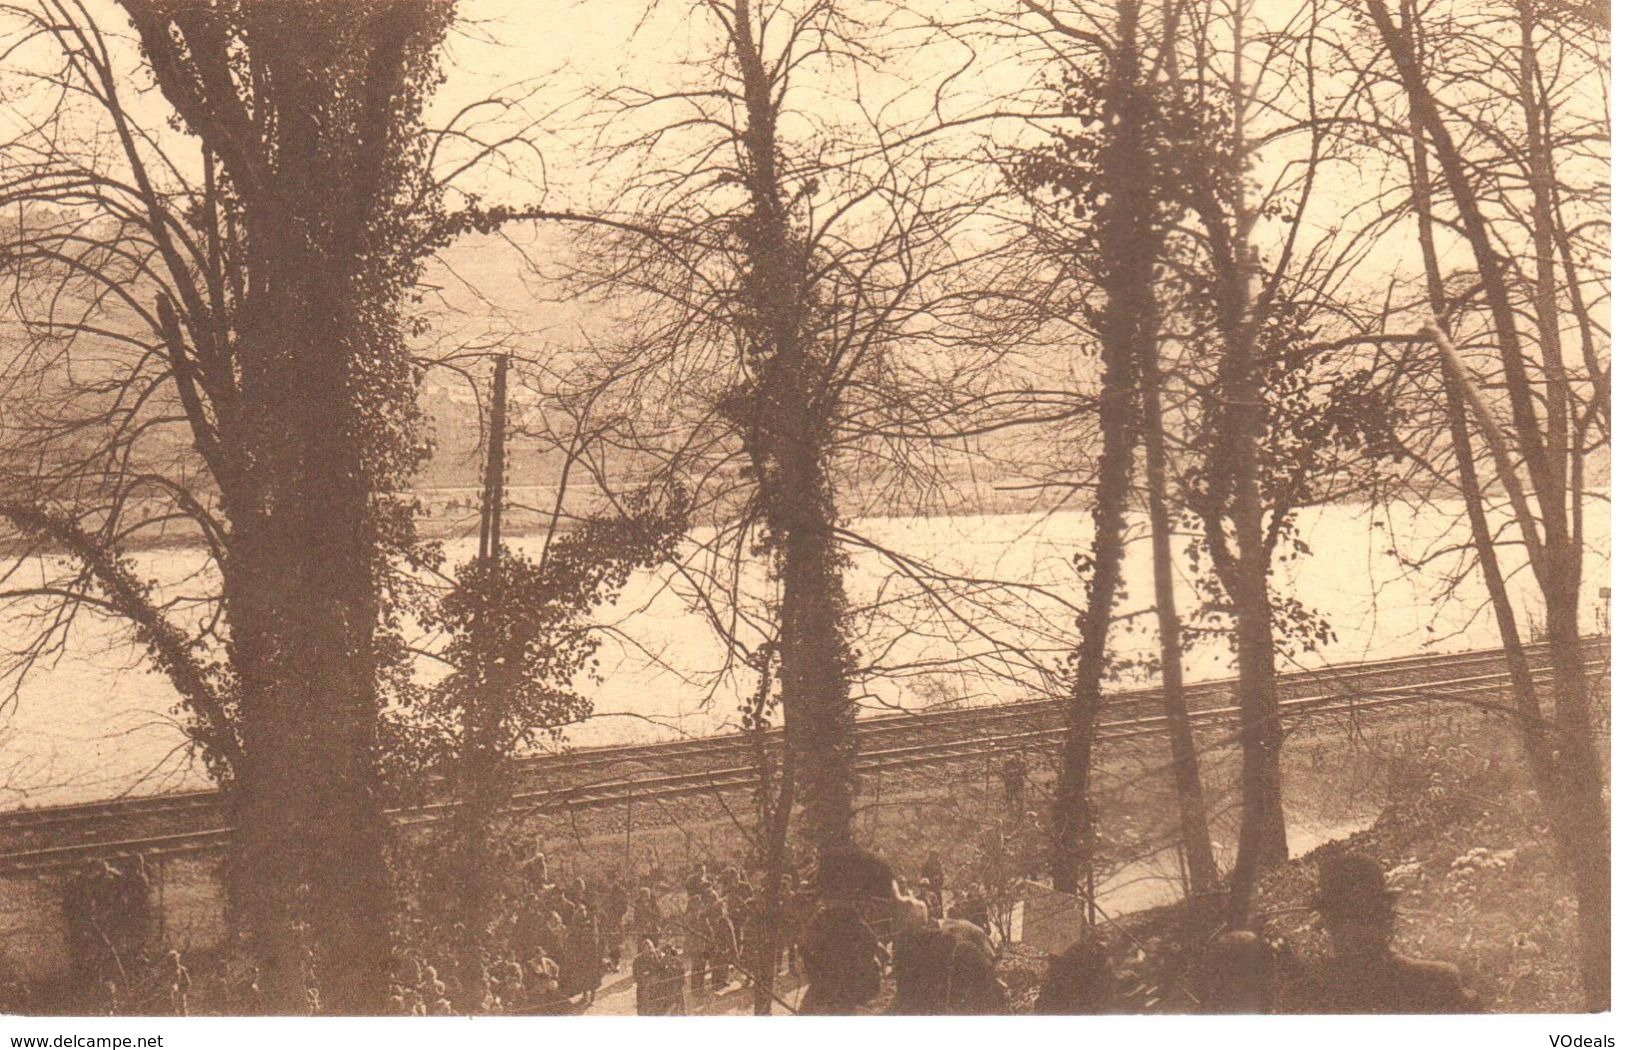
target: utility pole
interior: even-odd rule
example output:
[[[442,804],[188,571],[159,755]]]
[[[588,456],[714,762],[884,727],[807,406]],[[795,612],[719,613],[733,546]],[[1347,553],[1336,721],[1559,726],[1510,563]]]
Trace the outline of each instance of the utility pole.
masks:
[[[466,929],[473,930],[486,920],[495,883],[491,865],[493,824],[508,796],[502,777],[502,727],[504,668],[499,665],[481,668],[483,682],[464,699],[464,718],[461,730],[461,806],[456,810],[461,827],[459,831]],[[504,493],[507,356],[499,356],[495,362],[481,506],[479,550],[476,575],[493,574],[480,585],[491,589],[490,595],[499,594],[495,570],[501,560],[500,525]],[[500,616],[493,620],[490,601],[482,604],[470,629],[483,646],[500,627]]]
[[[501,516],[504,495],[506,408],[506,379],[509,360],[506,354],[497,358],[492,387],[491,416],[487,448],[487,456],[482,497],[479,560],[485,564],[499,554],[501,539]]]

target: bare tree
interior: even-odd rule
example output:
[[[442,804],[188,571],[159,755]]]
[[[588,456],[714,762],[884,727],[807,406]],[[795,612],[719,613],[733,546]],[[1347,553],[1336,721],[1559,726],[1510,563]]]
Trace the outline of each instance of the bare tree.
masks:
[[[41,646],[59,645],[64,625],[86,609],[127,619],[183,697],[192,738],[226,791],[237,835],[230,884],[262,968],[266,1006],[281,1013],[306,1011],[312,957],[325,1011],[371,1012],[381,1008],[389,966],[390,884],[376,767],[381,676],[402,655],[390,629],[382,584],[390,558],[410,542],[410,518],[391,494],[414,463],[415,377],[400,308],[435,229],[438,200],[419,114],[451,12],[431,3],[121,3],[138,37],[140,75],[153,79],[167,109],[131,99],[131,44],[100,27],[80,3],[51,1],[9,8],[15,81],[37,89],[20,132],[4,147],[5,202],[23,218],[6,239],[16,327],[6,381],[26,396],[6,415],[7,519],[31,540],[30,551],[68,550],[76,561],[61,577],[10,596],[58,603]],[[167,534],[202,544],[219,585],[174,597],[140,582],[125,552]]]
[[[1147,350],[1154,359],[1160,324],[1155,277],[1161,239],[1155,179],[1146,177],[1154,163],[1153,72],[1141,48],[1141,5],[1133,0],[1116,3],[1112,40],[1062,22],[1053,12],[1031,5],[1053,30],[1099,50],[1074,75],[1084,82],[1073,86],[1068,101],[1079,108],[1084,126],[1098,120],[1105,131],[1098,141],[1086,133],[1028,156],[1017,178],[1033,190],[1052,187],[1066,195],[1066,208],[1088,213],[1095,230],[1080,252],[1090,260],[1100,296],[1097,326],[1102,369],[1099,402],[1101,447],[1094,504],[1094,525],[1086,607],[1078,622],[1080,634],[1055,806],[1054,885],[1073,892],[1091,866],[1089,856],[1092,822],[1089,783],[1105,665],[1107,636],[1122,575],[1124,523],[1130,500],[1139,417],[1135,410],[1141,362]]]
[[[782,709],[787,755],[808,836],[818,849],[851,843],[855,805],[852,732],[865,665],[852,646],[854,615],[843,580],[851,549],[895,554],[843,526],[844,509],[862,501],[896,507],[905,488],[940,494],[929,459],[909,450],[963,439],[952,406],[978,391],[977,355],[987,349],[976,300],[952,280],[980,256],[953,243],[975,216],[975,182],[961,158],[933,155],[916,126],[901,128],[859,91],[846,109],[809,106],[828,78],[858,86],[883,63],[872,29],[826,0],[785,8],[739,0],[683,9],[705,32],[702,54],[681,64],[669,91],[626,86],[595,94],[593,110],[606,151],[604,184],[617,187],[605,206],[580,209],[586,244],[568,281],[577,293],[612,295],[633,309],[618,312],[616,337],[624,351],[602,371],[620,375],[616,395],[642,407],[635,454],[693,488],[696,521],[712,523],[703,603],[740,666],[774,676],[774,691],[748,721]],[[742,568],[759,558],[775,591],[766,610],[740,614]],[[774,791],[763,827],[788,831],[785,797]],[[779,871],[768,863],[768,896],[776,895]],[[784,857],[784,845],[767,845],[763,857]],[[896,487],[885,497],[873,477]],[[877,616],[896,611],[889,598]]]
[[[1156,12],[1139,3],[1118,3],[1110,43],[1085,22],[1066,24],[1051,10],[1028,3],[1048,31],[1077,49],[1099,49],[1101,54],[1070,63],[1061,109],[1073,113],[1083,130],[1058,132],[1053,146],[1028,154],[1017,180],[1055,193],[1078,234],[1061,250],[1068,259],[1081,259],[1089,285],[1098,283],[1101,302],[1082,311],[1097,333],[1104,365],[1100,398],[1101,451],[1087,610],[1082,618],[1070,723],[1056,803],[1057,839],[1054,863],[1057,886],[1077,885],[1079,822],[1088,820],[1089,741],[1105,668],[1106,636],[1122,574],[1122,535],[1133,476],[1134,444],[1143,442],[1161,659],[1158,666],[1169,727],[1183,847],[1190,865],[1194,895],[1210,895],[1218,882],[1182,685],[1183,634],[1174,589],[1161,354],[1162,306],[1158,297],[1167,240],[1180,198],[1169,156],[1177,109],[1169,105],[1177,68],[1178,7],[1164,4]]]
[[[1469,518],[1479,569],[1485,579],[1513,678],[1516,716],[1530,767],[1577,893],[1582,976],[1588,1009],[1607,1010],[1610,1000],[1609,826],[1581,644],[1579,608],[1583,560],[1583,505],[1589,429],[1607,426],[1606,371],[1596,344],[1592,308],[1584,300],[1572,249],[1560,252],[1557,242],[1573,238],[1558,216],[1558,187],[1558,166],[1563,157],[1580,173],[1590,161],[1583,137],[1559,149],[1561,107],[1586,104],[1584,91],[1555,84],[1542,74],[1541,46],[1562,50],[1567,27],[1548,22],[1532,4],[1517,3],[1482,12],[1483,46],[1496,49],[1503,62],[1481,78],[1455,79],[1449,103],[1443,101],[1423,43],[1434,36],[1415,4],[1403,4],[1398,25],[1384,5],[1374,0],[1367,7],[1403,88],[1411,152],[1411,194],[1420,230],[1433,338],[1438,346],[1452,457]],[[1542,596],[1553,662],[1554,695],[1549,711],[1535,692],[1525,642],[1507,590],[1508,569],[1492,517],[1498,489],[1516,524],[1518,540]],[[1474,261],[1472,307],[1488,315],[1490,353],[1471,362],[1457,344],[1458,314],[1468,301],[1451,299],[1436,240],[1444,220],[1434,205],[1441,192],[1454,207],[1456,219],[1446,227],[1466,241]],[[1469,132],[1464,138],[1512,163],[1494,170],[1467,154],[1458,121],[1485,105],[1499,107],[1509,100],[1524,120],[1522,140],[1480,142]],[[1582,368],[1576,371],[1565,362],[1565,344],[1581,346]],[[1559,306],[1567,295],[1572,315],[1566,339]],[[1429,172],[1435,161],[1444,182],[1440,189]],[[1479,474],[1487,453],[1488,477]]]
[[[1243,726],[1242,821],[1231,893],[1231,919],[1243,921],[1254,871],[1286,860],[1287,850],[1280,772],[1281,729],[1275,684],[1273,627],[1268,582],[1270,559],[1265,546],[1259,452],[1264,420],[1259,394],[1261,373],[1256,344],[1262,314],[1256,304],[1258,260],[1251,236],[1260,213],[1250,200],[1243,170],[1231,166],[1192,198],[1213,256],[1215,314],[1223,348],[1214,394],[1223,408],[1214,420],[1215,444],[1207,465],[1209,486],[1217,495],[1202,514],[1215,567],[1235,606],[1238,691]],[[1232,4],[1231,74],[1226,85],[1231,121],[1227,155],[1230,165],[1241,165],[1247,152],[1247,88],[1243,55],[1247,37],[1245,5]]]
[[[899,154],[860,104],[842,121],[791,108],[814,66],[836,70],[876,60],[859,25],[831,3],[776,14],[751,4],[712,4],[696,9],[715,34],[716,48],[694,69],[703,87],[656,95],[626,87],[602,100],[619,123],[641,114],[659,127],[616,146],[614,164],[638,155],[648,172],[618,197],[629,214],[596,220],[628,230],[603,243],[578,282],[637,298],[628,344],[641,363],[626,387],[660,422],[645,429],[644,448],[661,448],[667,467],[704,480],[698,512],[725,526],[726,543],[745,551],[756,525],[778,587],[775,656],[787,727],[807,784],[805,801],[815,841],[832,845],[850,838],[851,788],[843,756],[854,707],[841,581],[845,545],[865,542],[838,526],[843,485],[856,487],[858,468],[907,467],[886,450],[955,437],[947,393],[976,379],[932,341],[972,314],[972,298],[948,281],[968,263],[948,249],[948,236],[974,213],[975,198],[946,192],[959,170],[916,149]],[[910,392],[930,388],[930,401],[911,412]],[[665,122],[646,116],[663,105],[677,115]],[[668,143],[684,166],[669,167]],[[919,349],[912,357],[894,351],[903,344]],[[678,152],[676,132],[691,134]],[[808,770],[807,753],[824,759]]]
[[[1320,216],[1322,188],[1340,181],[1351,159],[1337,132],[1354,123],[1350,110],[1369,71],[1359,66],[1329,77],[1320,56],[1331,50],[1328,9],[1306,3],[1281,20],[1268,22],[1243,1],[1218,10],[1189,10],[1180,52],[1187,57],[1180,83],[1177,194],[1186,217],[1174,256],[1182,342],[1191,350],[1179,360],[1194,413],[1185,440],[1191,455],[1179,476],[1183,502],[1202,528],[1195,551],[1211,560],[1205,615],[1234,631],[1242,725],[1241,825],[1230,895],[1230,922],[1245,925],[1256,874],[1288,857],[1279,760],[1284,741],[1275,688],[1277,655],[1330,640],[1333,627],[1299,598],[1272,585],[1279,562],[1306,550],[1293,525],[1300,509],[1372,491],[1390,478],[1385,465],[1395,460],[1393,390],[1415,359],[1403,351],[1415,341],[1369,334],[1382,312],[1359,306],[1362,267],[1392,216],[1359,207],[1347,216]]]

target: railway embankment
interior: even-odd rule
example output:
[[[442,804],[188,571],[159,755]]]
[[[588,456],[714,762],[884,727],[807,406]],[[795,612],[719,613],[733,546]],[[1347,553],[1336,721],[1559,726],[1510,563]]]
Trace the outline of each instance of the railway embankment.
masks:
[[[525,760],[507,832],[516,839],[541,839],[563,872],[678,872],[699,858],[734,858],[743,854],[755,819],[753,795],[758,776],[752,743],[736,735],[637,747],[587,749]],[[1062,719],[1053,701],[869,719],[859,725],[863,787],[860,832],[898,857],[905,871],[932,849],[958,850],[965,869],[988,864],[993,840],[1005,865],[1035,867],[1026,839],[1038,839]],[[59,973],[69,964],[62,889],[75,873],[106,858],[120,864],[142,854],[150,883],[155,939],[188,952],[212,948],[224,938],[224,901],[217,876],[230,836],[215,795],[206,792],[6,813],[0,825],[0,976],[36,979]],[[1283,682],[1284,709],[1293,737],[1297,774],[1307,783],[1333,783],[1322,766],[1362,733],[1419,717],[1492,720],[1506,683],[1499,652],[1489,651],[1376,662],[1288,675]],[[1157,817],[1162,755],[1160,697],[1140,689],[1115,695],[1102,725],[1103,784],[1123,786],[1103,822],[1104,863],[1122,868],[1165,854],[1170,831]],[[1213,682],[1190,690],[1219,837],[1224,835],[1236,705],[1231,682]],[[395,812],[407,853],[429,845],[450,803],[440,801]],[[1605,674],[1606,639],[1598,639],[1591,652],[1598,674]],[[1348,785],[1334,785],[1327,794],[1346,798]]]

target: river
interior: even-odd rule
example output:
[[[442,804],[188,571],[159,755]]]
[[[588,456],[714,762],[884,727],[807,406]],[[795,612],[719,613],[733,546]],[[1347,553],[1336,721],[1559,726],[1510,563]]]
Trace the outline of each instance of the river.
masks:
[[[1086,512],[960,517],[862,519],[848,526],[870,546],[855,546],[847,576],[855,644],[866,670],[858,692],[866,710],[917,709],[1024,699],[1058,689],[1083,589],[1072,560],[1089,545],[1090,521]],[[206,782],[184,749],[169,685],[149,669],[124,624],[85,616],[67,634],[62,655],[24,678],[0,725],[0,806],[45,805],[200,786]],[[1466,531],[1458,504],[1417,511],[1331,506],[1303,513],[1299,530],[1310,551],[1280,565],[1274,585],[1330,621],[1336,636],[1315,651],[1282,656],[1283,669],[1495,645],[1497,638],[1476,573],[1452,587],[1461,559],[1448,551]],[[641,572],[600,619],[604,641],[595,678],[579,683],[596,704],[595,717],[567,731],[566,743],[584,745],[650,741],[722,731],[736,722],[738,701],[755,687],[694,600],[693,574],[709,567],[700,553],[714,533],[695,531],[683,572]],[[1122,623],[1113,632],[1112,651],[1121,658],[1154,656],[1157,638],[1149,609],[1151,575],[1143,522],[1133,522]],[[1608,580],[1608,504],[1596,499],[1587,505],[1590,552],[1581,618],[1587,631],[1606,626],[1599,590]],[[168,594],[209,589],[198,552],[164,551],[138,555],[137,566]],[[1190,680],[1226,677],[1233,669],[1225,640],[1215,636],[1196,645],[1184,664]],[[32,628],[20,608],[0,617],[0,640],[13,652],[27,642]],[[1540,603],[1526,572],[1515,581],[1515,601],[1533,623]],[[739,588],[757,607],[769,588],[759,570],[743,573]],[[472,556],[473,540],[448,543],[449,561]],[[735,632],[747,648],[761,638],[747,623]],[[520,548],[535,551],[542,541],[533,535],[512,541]],[[1195,604],[1190,584],[1183,582],[1182,608]],[[922,587],[923,563],[941,579]]]

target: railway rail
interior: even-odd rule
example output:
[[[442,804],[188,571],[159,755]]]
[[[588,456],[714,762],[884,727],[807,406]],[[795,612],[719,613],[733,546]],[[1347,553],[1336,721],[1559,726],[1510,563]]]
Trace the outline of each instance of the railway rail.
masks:
[[[747,790],[759,782],[752,741],[739,734],[667,743],[603,747],[522,759],[512,808],[520,814],[539,814]],[[206,791],[0,813],[0,872],[56,867],[100,856],[208,851],[225,847],[231,838],[218,794]],[[1280,679],[1282,717],[1289,720],[1382,711],[1428,702],[1451,701],[1477,706],[1491,705],[1510,683],[1501,649],[1408,657],[1285,674]],[[895,714],[864,719],[857,724],[859,773],[986,760],[989,756],[1058,744],[1064,732],[1062,708],[1051,699],[939,712]],[[1098,738],[1104,744],[1160,734],[1166,729],[1158,691],[1152,688],[1117,692],[1108,699]],[[1234,680],[1194,684],[1187,689],[1193,729],[1206,734],[1234,725],[1241,712],[1234,702]],[[456,805],[452,801],[435,801],[389,812],[396,824],[411,826],[436,822]],[[1588,672],[1606,670],[1607,636],[1587,640]],[[1536,649],[1536,681],[1544,685],[1550,678],[1542,650]],[[773,732],[769,743],[782,747],[782,732]]]

